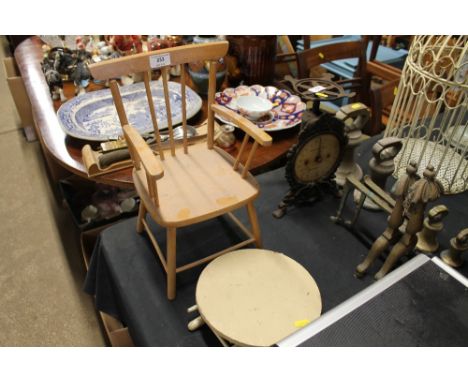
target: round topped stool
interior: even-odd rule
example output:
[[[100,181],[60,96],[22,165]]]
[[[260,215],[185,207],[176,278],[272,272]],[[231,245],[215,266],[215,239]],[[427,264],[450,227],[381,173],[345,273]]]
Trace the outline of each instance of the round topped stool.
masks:
[[[231,344],[241,346],[270,346],[281,340],[320,316],[322,306],[320,293],[316,283],[307,270],[294,260],[280,253],[259,249],[244,249],[228,253],[215,259],[202,271],[196,287],[196,307],[200,313],[199,324],[206,323],[224,345]]]

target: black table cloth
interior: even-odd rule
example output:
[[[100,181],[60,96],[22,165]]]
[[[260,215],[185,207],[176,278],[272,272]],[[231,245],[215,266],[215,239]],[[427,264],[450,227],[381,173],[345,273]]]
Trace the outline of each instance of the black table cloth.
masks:
[[[147,236],[136,232],[136,219],[128,219],[103,231],[98,239],[92,258],[85,284],[85,291],[96,296],[96,308],[111,315],[126,324],[136,346],[219,346],[219,342],[206,327],[192,333],[188,331],[187,324],[196,314],[187,314],[186,309],[194,304],[196,282],[203,266],[177,274],[177,299],[169,302],[166,297],[166,276]],[[345,228],[331,222],[330,216],[335,214],[340,201],[331,195],[326,195],[318,202],[289,209],[287,214],[279,220],[272,217],[272,213],[287,191],[288,185],[284,176],[284,167],[258,176],[261,192],[256,202],[264,248],[284,253],[302,264],[316,280],[321,293],[324,313],[374,282],[373,276],[383,263],[384,258],[376,260],[368,275],[361,279],[354,278],[354,269],[365,257],[373,241],[385,229],[387,215],[382,212],[362,211],[356,226],[357,235]],[[177,231],[177,260],[179,265],[228,246],[243,239],[243,235],[227,218],[219,218]],[[451,211],[445,220],[445,228],[439,236],[441,249],[448,248],[449,239],[468,224],[467,197],[466,193],[442,198],[434,204],[445,203]],[[366,174],[375,137],[362,144],[357,154],[358,161]],[[165,231],[150,221],[151,225],[162,248],[165,248]],[[344,214],[351,214],[354,205],[350,196]],[[243,223],[248,224],[246,213],[235,213]],[[466,264],[460,271],[468,275],[468,268]]]

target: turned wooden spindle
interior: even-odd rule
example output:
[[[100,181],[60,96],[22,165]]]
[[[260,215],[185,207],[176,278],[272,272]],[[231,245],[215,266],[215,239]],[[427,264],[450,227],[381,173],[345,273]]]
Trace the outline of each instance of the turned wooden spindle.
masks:
[[[395,192],[395,205],[388,219],[388,224],[385,230],[374,242],[364,261],[357,266],[355,275],[359,277],[363,276],[378,256],[386,250],[389,246],[389,245],[397,240],[400,234],[398,229],[402,224],[404,220],[404,202],[409,190],[416,181],[417,179],[417,163],[413,161],[408,164],[406,170],[406,174],[400,177],[396,183]]]
[[[462,256],[464,251],[468,250],[468,228],[465,228],[458,233],[456,237],[453,237],[450,241],[450,248],[441,252],[441,259],[447,264],[452,267],[457,268],[464,264],[464,260]]]
[[[406,198],[403,203],[404,207],[404,214],[408,221],[403,235],[399,241],[395,244],[378,273],[375,275],[375,279],[380,279],[386,275],[393,267],[399,258],[413,250],[417,242],[417,238],[416,234],[422,229],[423,225],[424,214],[427,203],[437,200],[443,192],[443,186],[436,178],[436,172],[432,165],[428,165],[423,173],[423,178],[415,182],[409,190]]]
[[[439,247],[439,243],[437,239],[437,234],[443,230],[443,219],[449,212],[448,208],[444,205],[438,205],[429,210],[427,217],[425,217],[422,231],[417,234],[417,240],[416,249],[421,252],[426,253],[433,253],[437,251]]]

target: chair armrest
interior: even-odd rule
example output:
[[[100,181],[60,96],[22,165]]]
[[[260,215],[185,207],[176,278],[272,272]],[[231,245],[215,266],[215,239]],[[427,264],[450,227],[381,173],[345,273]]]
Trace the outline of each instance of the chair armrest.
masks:
[[[142,164],[148,176],[156,180],[162,178],[164,174],[163,168],[159,160],[135,128],[130,125],[124,125],[123,128],[125,138],[131,154],[134,161],[136,160]]]
[[[270,146],[272,143],[272,137],[253,123],[244,117],[234,112],[223,106],[215,104],[210,105],[212,111],[218,114],[227,120],[235,124],[247,134],[251,137],[259,144],[263,146]]]
[[[282,63],[295,62],[297,59],[297,55],[294,51],[294,53],[280,53],[276,55],[275,63]]]
[[[151,149],[147,146],[140,154],[141,160],[144,167],[148,175],[149,175],[156,180],[162,178],[164,174],[164,171],[161,162]]]
[[[399,80],[401,76],[402,72],[401,70],[392,66],[376,61],[370,61],[367,63],[366,70],[370,76],[374,75],[379,77],[385,80]]]

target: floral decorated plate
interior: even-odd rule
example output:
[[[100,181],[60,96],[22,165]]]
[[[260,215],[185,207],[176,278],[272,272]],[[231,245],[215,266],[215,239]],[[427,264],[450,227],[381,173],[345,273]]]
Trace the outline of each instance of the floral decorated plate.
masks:
[[[84,94],[76,97],[63,104],[57,112],[61,127],[68,135],[81,139],[95,141],[103,141],[116,138],[122,134],[121,127],[109,88]],[[153,131],[152,124],[143,81],[130,85],[121,87],[120,89],[129,122],[142,134]],[[159,130],[168,127],[162,82],[158,81],[151,81],[151,88],[156,111]],[[169,82],[169,94],[171,106],[172,122],[174,126],[182,121],[182,108],[181,87],[179,83]],[[187,118],[194,116],[201,108],[203,100],[191,89],[186,86]]]
[[[235,88],[228,88],[221,92],[216,93],[215,98],[215,102],[226,107],[231,110],[238,112],[237,103],[238,98],[245,95],[252,95],[268,99],[273,103],[273,108],[270,113],[265,116],[261,119],[253,122],[266,131],[276,131],[288,129],[298,125],[301,121],[303,113],[306,108],[306,104],[297,96],[291,94],[290,92],[271,86],[264,87],[260,85],[256,85],[248,86],[242,85]],[[229,123],[218,116],[217,117],[225,123]]]

